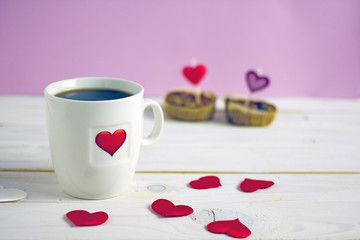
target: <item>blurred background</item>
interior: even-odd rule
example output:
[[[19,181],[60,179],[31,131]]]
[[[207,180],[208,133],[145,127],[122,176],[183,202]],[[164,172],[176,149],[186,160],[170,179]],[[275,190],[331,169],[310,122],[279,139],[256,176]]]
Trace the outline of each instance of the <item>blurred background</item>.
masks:
[[[0,94],[43,94],[44,87],[52,82],[68,78],[88,76],[104,76],[124,78],[138,82],[143,85],[147,96],[161,96],[173,88],[181,86],[190,86],[181,73],[183,67],[190,64],[193,57],[207,66],[208,72],[200,86],[205,90],[210,90],[219,95],[229,92],[248,94],[244,76],[249,69],[262,69],[262,73],[271,79],[271,85],[265,90],[255,94],[259,96],[275,96],[353,98],[360,98],[360,1],[354,0],[176,0],[0,0]]]

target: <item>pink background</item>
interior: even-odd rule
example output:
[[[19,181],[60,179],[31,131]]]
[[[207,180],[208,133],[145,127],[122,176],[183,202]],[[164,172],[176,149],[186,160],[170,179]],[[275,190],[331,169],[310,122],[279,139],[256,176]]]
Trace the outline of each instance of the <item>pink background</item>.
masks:
[[[42,94],[45,86],[51,82],[63,79],[84,76],[107,76],[120,77],[139,82],[145,87],[145,92],[147,96],[162,95],[174,87],[190,85],[181,74],[182,67],[190,63],[192,57],[196,57],[199,62],[207,65],[208,72],[200,87],[220,95],[228,91],[249,94],[243,78],[247,70],[262,67],[264,75],[270,76],[271,86],[255,95],[267,96],[360,97],[360,0],[223,0],[219,1],[201,0],[61,0],[0,0],[0,93],[33,94]]]

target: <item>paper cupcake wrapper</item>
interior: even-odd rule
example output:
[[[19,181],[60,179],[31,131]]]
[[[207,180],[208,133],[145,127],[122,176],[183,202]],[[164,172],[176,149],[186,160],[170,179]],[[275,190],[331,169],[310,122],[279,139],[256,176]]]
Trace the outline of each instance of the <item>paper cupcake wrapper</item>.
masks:
[[[227,99],[226,102],[226,115],[228,122],[233,124],[247,126],[266,126],[270,124],[274,120],[276,112],[276,107],[270,104],[263,102],[258,101],[255,103],[260,103],[267,107],[266,111],[253,108],[249,108],[249,107],[245,105],[245,101],[239,100],[241,101],[234,101]],[[251,102],[254,103],[256,102]]]
[[[215,109],[215,96],[212,102],[204,106],[201,106],[193,108],[182,106],[175,105],[170,103],[166,101],[166,96],[165,99],[165,105],[164,110],[168,117],[175,119],[186,121],[204,121],[212,119],[214,115]]]

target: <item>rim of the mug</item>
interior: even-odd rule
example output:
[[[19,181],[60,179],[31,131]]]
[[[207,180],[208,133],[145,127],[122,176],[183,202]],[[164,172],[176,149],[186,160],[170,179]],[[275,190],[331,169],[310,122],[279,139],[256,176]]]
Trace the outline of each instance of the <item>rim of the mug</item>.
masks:
[[[45,87],[44,93],[46,94],[44,95],[60,101],[80,102],[85,103],[99,103],[103,102],[120,101],[124,101],[128,99],[132,98],[140,94],[143,94],[144,90],[144,88],[139,84],[135,82],[128,80],[120,78],[110,77],[81,77],[77,78],[73,78],[61,80],[51,83]],[[68,84],[68,90],[73,89],[71,88],[75,86],[74,85],[69,83],[76,81],[87,81],[90,80],[100,80],[115,81],[119,81],[128,84],[134,85],[134,86],[139,89],[131,93],[131,95],[127,97],[123,98],[106,100],[97,101],[79,100],[69,99],[56,96],[58,93],[66,91],[66,90],[55,91],[52,89],[59,87],[59,86],[63,86]],[[103,89],[115,89],[117,88],[113,88],[110,87],[106,88]],[[98,87],[94,87],[92,88],[96,89]],[[118,90],[125,90],[123,89],[117,89]],[[90,90],[92,87],[89,87]]]

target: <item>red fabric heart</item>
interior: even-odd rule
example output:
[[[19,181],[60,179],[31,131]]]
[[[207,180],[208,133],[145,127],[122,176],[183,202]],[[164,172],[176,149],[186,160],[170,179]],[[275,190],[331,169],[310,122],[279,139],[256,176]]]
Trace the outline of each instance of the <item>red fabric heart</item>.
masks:
[[[98,146],[112,156],[114,155],[117,150],[121,147],[126,139],[126,134],[125,130],[121,129],[118,129],[120,130],[116,130],[112,135],[110,132],[106,131],[101,132],[97,134],[95,141]]]
[[[172,217],[185,216],[190,214],[193,213],[193,209],[190,207],[186,205],[174,205],[171,201],[164,199],[158,199],[152,203],[151,208],[157,213],[164,217]]]
[[[70,220],[77,226],[94,226],[102,224],[107,221],[108,217],[108,214],[104,212],[100,212],[90,213],[84,210],[73,210],[75,211],[71,211],[66,214],[66,217]]]
[[[261,77],[257,75],[254,71],[249,71],[246,75],[246,81],[249,88],[251,92],[259,91],[260,90],[268,86],[270,82],[268,78],[263,76]]]
[[[212,222],[207,225],[207,230],[213,233],[217,233],[218,234],[223,233],[235,238],[244,238],[248,237],[251,233],[251,231],[237,219],[233,220],[217,221]]]
[[[220,179],[216,176],[204,176],[206,177],[202,177],[197,180],[194,180],[189,183],[190,186],[195,189],[204,189],[215,188],[221,186]]]
[[[183,69],[183,73],[186,78],[194,85],[198,85],[201,81],[206,73],[207,68],[203,65],[197,65],[196,67],[188,66],[184,67]]]
[[[270,187],[275,184],[274,183],[273,181],[259,180],[257,180],[245,178],[243,182],[240,185],[240,189],[245,192],[253,192],[260,189],[265,189]]]

